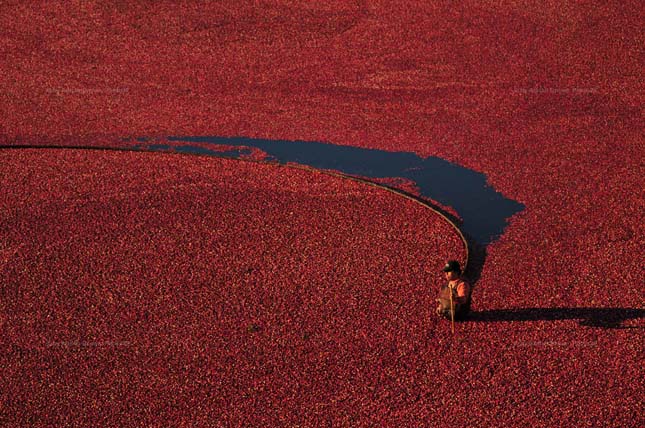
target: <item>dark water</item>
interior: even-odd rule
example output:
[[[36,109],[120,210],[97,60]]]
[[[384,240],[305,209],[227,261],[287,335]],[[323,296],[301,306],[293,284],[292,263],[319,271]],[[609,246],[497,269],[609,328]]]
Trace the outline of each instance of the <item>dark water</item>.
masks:
[[[437,157],[422,158],[411,152],[395,152],[336,145],[312,141],[291,141],[256,139],[240,137],[190,136],[172,136],[167,138],[168,142],[201,143],[200,147],[187,145],[177,146],[158,144],[139,146],[148,150],[166,151],[170,149],[181,152],[236,158],[250,153],[250,146],[259,149],[266,153],[269,160],[281,163],[296,163],[318,169],[327,169],[336,170],[345,174],[373,178],[399,178],[409,179],[417,185],[422,196],[435,200],[444,205],[454,208],[464,221],[460,228],[479,244],[486,245],[500,236],[506,227],[508,218],[524,209],[523,204],[507,198],[487,184],[486,177],[481,173],[460,166]],[[222,145],[240,147],[229,151],[217,151],[216,147]],[[214,150],[210,150],[203,145],[213,145]],[[146,142],[146,138],[139,138],[140,143]]]

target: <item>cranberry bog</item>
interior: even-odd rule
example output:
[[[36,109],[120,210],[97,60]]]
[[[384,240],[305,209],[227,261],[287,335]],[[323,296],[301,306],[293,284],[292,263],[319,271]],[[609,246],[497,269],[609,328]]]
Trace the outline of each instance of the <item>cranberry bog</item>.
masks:
[[[4,2],[0,9],[0,50],[4,58],[0,82],[0,368],[0,421],[5,426],[616,426],[643,427],[643,249],[643,9],[639,2],[558,3],[502,2],[297,2],[276,0],[259,3],[171,2]],[[473,313],[451,333],[450,323],[432,316],[440,269],[447,257],[467,261],[474,286]],[[404,159],[390,175],[355,169],[350,174],[402,190],[405,194],[346,177],[346,167],[269,157],[282,141],[337,150],[351,149],[381,165]],[[429,178],[432,167],[447,165],[494,188],[492,198],[509,208],[489,222],[487,211],[459,204],[475,194],[467,190],[455,198],[453,176]]]

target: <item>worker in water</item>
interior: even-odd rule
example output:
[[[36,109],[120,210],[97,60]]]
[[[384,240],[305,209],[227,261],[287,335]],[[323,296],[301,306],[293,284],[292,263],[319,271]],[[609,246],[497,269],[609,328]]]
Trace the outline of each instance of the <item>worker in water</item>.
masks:
[[[447,283],[441,286],[437,300],[438,304],[436,311],[437,315],[456,320],[463,319],[470,310],[471,298],[471,286],[463,279],[461,267],[458,261],[454,260],[449,260],[442,270]]]

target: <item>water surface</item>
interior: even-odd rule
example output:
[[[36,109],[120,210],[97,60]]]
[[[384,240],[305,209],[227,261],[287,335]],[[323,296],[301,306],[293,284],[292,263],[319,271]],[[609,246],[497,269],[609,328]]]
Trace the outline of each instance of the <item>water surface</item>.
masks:
[[[150,144],[138,146],[143,149],[164,151],[173,150],[178,152],[237,158],[251,153],[250,148],[257,148],[266,153],[268,160],[284,164],[295,163],[318,169],[331,169],[350,175],[376,179],[387,178],[401,178],[410,180],[418,187],[421,195],[453,208],[463,220],[461,230],[481,245],[487,245],[501,235],[507,225],[508,218],[524,209],[524,205],[506,197],[489,185],[484,174],[458,165],[437,157],[422,158],[412,152],[396,152],[337,145],[322,142],[257,139],[241,137],[194,136],[169,136],[167,142],[183,143],[177,146],[166,144]],[[147,138],[139,138],[138,142],[147,143]],[[221,151],[223,145],[233,149]]]

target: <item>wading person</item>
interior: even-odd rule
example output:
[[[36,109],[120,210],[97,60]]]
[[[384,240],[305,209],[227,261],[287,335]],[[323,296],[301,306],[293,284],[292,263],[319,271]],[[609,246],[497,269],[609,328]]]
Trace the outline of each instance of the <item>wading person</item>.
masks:
[[[470,310],[471,298],[471,286],[462,277],[462,272],[459,262],[454,260],[449,260],[442,270],[446,279],[447,283],[441,286],[437,300],[438,304],[436,311],[437,315],[442,316],[448,319],[453,319],[453,313],[455,320],[463,319]],[[451,315],[451,310],[454,311]]]

